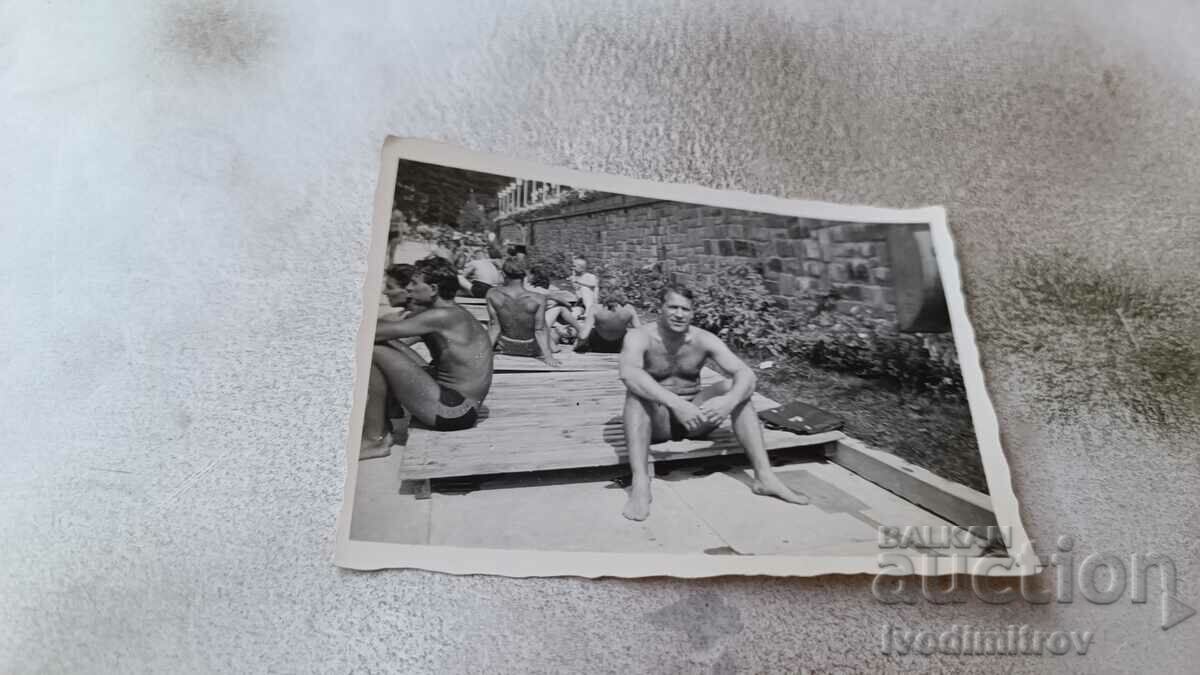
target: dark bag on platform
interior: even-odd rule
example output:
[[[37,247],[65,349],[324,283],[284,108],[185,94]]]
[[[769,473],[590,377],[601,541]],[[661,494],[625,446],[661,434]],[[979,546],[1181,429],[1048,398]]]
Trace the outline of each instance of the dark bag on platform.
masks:
[[[800,402],[791,402],[781,406],[761,411],[757,414],[767,426],[787,430],[799,434],[815,434],[842,429],[844,425],[844,420],[833,414]]]

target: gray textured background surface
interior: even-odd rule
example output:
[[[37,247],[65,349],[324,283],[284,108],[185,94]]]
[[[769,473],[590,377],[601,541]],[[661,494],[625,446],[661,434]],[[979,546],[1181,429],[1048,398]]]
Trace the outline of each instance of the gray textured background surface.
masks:
[[[0,671],[495,670],[499,671],[860,669],[942,667],[1186,671],[1200,661],[1200,619],[1161,631],[1157,604],[883,607],[871,597],[865,578],[606,581],[459,578],[412,572],[348,574],[329,564],[342,488],[356,326],[379,148],[386,134],[424,136],[569,167],[802,198],[896,206],[944,204],[949,212],[991,389],[1031,536],[1041,543],[1071,533],[1079,551],[1157,551],[1175,557],[1183,600],[1200,602],[1199,463],[1195,372],[1200,241],[1200,14],[1194,3],[857,3],[434,3],[365,3],[350,10],[249,3],[46,3],[0,5],[0,393],[0,628]],[[878,656],[881,630],[889,622],[920,628],[1021,623],[1098,632],[1090,655],[985,661]]]

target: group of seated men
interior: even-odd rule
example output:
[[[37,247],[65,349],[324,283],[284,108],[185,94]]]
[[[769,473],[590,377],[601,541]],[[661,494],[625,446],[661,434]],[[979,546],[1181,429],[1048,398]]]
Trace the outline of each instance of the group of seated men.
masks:
[[[570,299],[536,280],[529,283],[524,259],[509,255],[500,266],[503,281],[485,290],[490,320],[487,329],[453,299],[463,287],[457,270],[446,260],[432,256],[410,265],[390,265],[385,276],[385,292],[391,305],[401,308],[397,315],[380,318],[376,331],[360,459],[387,456],[392,441],[388,429],[388,401],[392,398],[407,415],[433,430],[452,431],[473,427],[492,383],[494,351],[540,358],[551,366],[557,365],[548,304],[559,308]],[[756,374],[714,334],[692,325],[694,293],[682,285],[667,285],[661,292],[658,320],[642,326],[632,308],[610,289],[595,294],[595,277],[586,278],[586,261],[576,259],[574,281],[591,282],[591,304],[586,307],[579,337],[581,347],[619,353],[619,375],[627,390],[623,412],[623,424],[632,479],[631,491],[622,515],[632,520],[645,520],[651,503],[649,445],[665,441],[704,438],[728,419],[756,474],[752,491],[801,505],[809,501],[783,484],[769,465],[760,423],[750,400],[756,384]],[[701,370],[710,359],[730,378],[708,387],[701,387]],[[431,354],[428,362],[410,347],[419,339]]]

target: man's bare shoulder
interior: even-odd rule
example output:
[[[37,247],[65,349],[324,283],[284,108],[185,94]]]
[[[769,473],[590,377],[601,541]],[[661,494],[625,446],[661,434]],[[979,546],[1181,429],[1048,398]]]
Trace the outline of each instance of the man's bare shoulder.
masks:
[[[691,331],[690,336],[693,343],[709,351],[725,346],[723,341],[716,335],[702,328],[695,326],[691,326],[689,330]]]

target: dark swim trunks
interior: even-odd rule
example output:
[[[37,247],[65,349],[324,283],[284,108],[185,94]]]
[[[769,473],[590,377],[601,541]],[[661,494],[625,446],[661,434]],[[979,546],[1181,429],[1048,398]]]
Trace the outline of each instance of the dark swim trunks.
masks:
[[[541,351],[539,346],[534,338],[523,340],[510,338],[502,334],[499,337],[497,344],[500,352],[507,355],[537,357],[541,356]]]
[[[675,415],[668,410],[670,439],[673,441],[678,441],[690,439],[695,440],[703,439],[709,436],[717,427],[704,425],[695,432],[690,432],[683,423],[674,416]]]
[[[478,298],[484,298],[489,290],[493,289],[493,286],[484,282],[476,280],[471,281],[471,289],[470,291],[471,297]]]
[[[687,439],[688,435],[688,430],[674,415],[669,413],[670,427],[670,435],[672,441],[679,441]]]
[[[607,339],[593,332],[583,341],[576,347],[575,351],[582,353],[587,352],[616,354],[621,352],[623,344],[624,335],[612,340]]]
[[[440,393],[439,400],[441,408],[435,418],[434,429],[441,431],[453,431],[467,429],[473,427],[478,419],[478,411],[476,405],[466,400],[462,394],[439,383]]]
[[[434,423],[431,428],[441,431],[453,431],[467,429],[473,427],[478,419],[478,406],[465,398],[461,393],[439,382],[439,406],[435,416]],[[438,373],[433,365],[426,365],[425,370],[431,377],[436,379]],[[398,400],[391,398],[398,410],[403,410]]]

